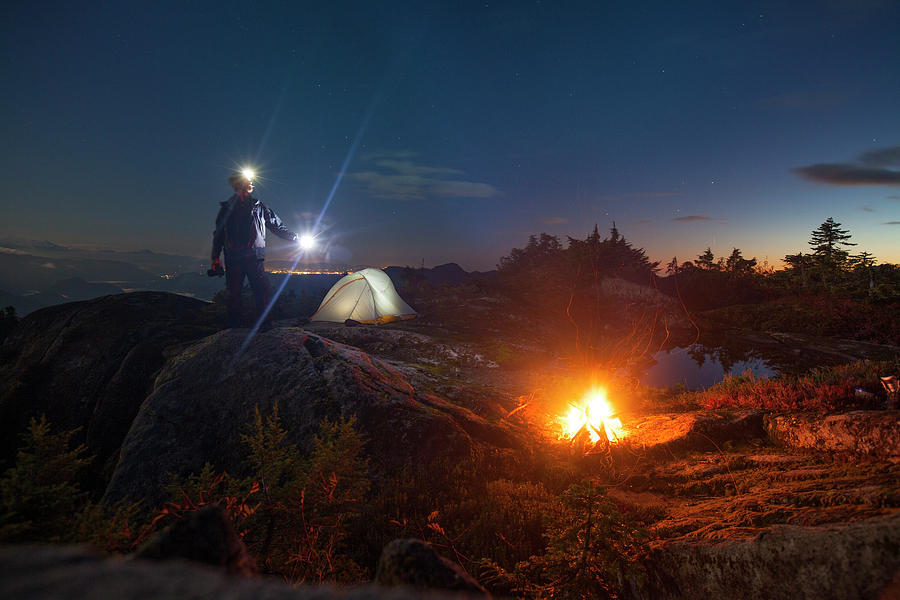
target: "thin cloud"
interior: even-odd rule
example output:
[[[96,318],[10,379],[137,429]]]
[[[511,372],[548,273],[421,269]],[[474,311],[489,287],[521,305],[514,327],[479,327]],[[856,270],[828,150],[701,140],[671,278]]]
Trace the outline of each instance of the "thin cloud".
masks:
[[[860,209],[861,211],[866,212],[873,213],[877,211],[873,208],[869,206],[864,206],[860,207]]]
[[[649,224],[654,222],[651,220],[643,219],[645,220],[641,220],[635,221],[635,224],[639,225],[644,224]]]
[[[839,186],[888,185],[900,185],[900,172],[892,170],[846,164],[830,163],[821,163],[792,169],[793,173],[807,180]]]
[[[563,224],[568,222],[568,218],[558,217],[549,217],[541,219],[542,223],[549,225],[554,225]]]
[[[900,146],[896,146],[888,148],[866,152],[861,157],[861,162],[869,165],[887,167],[896,167],[900,166]]]
[[[670,220],[677,222],[697,222],[714,221],[715,219],[709,216],[703,215],[687,215],[689,216],[676,217]]]
[[[362,184],[374,197],[408,201],[423,200],[436,197],[457,198],[489,198],[499,195],[500,191],[489,184],[462,180],[454,178],[465,173],[456,169],[423,165],[410,160],[412,153],[401,152],[389,156],[384,154],[370,155],[375,169],[348,174],[347,177]]]
[[[453,168],[433,167],[418,165],[409,160],[383,159],[375,160],[375,165],[401,173],[409,175],[423,176],[424,177],[436,175],[454,175],[459,174],[462,172]]]
[[[891,221],[883,223],[886,225],[900,225],[900,221]]]
[[[889,199],[900,200],[900,195],[890,195],[886,197]]]
[[[792,169],[791,172],[807,180],[838,186],[891,185],[900,185],[900,171],[896,167],[900,166],[900,146],[896,146],[867,152],[862,155],[857,163],[819,163]]]

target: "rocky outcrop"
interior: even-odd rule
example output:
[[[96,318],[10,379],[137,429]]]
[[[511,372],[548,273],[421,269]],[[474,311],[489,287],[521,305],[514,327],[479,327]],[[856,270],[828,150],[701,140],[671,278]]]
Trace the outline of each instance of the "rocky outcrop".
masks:
[[[3,343],[0,355],[0,458],[12,456],[30,419],[45,414],[55,431],[82,428],[77,440],[86,442],[89,453],[98,457],[95,474],[101,481],[108,478],[115,463],[115,455],[141,403],[150,391],[153,377],[165,361],[165,348],[199,338],[215,330],[214,318],[209,313],[206,303],[178,295],[154,292],[140,292],[105,297],[50,307],[27,315]]]
[[[715,544],[677,542],[662,545],[654,550],[645,564],[646,572],[622,576],[627,598],[644,600],[729,598],[736,600],[765,598],[769,599],[848,600],[876,599],[888,587],[900,568],[900,514],[895,516],[843,525],[816,527],[776,526],[752,539]]]
[[[299,444],[302,450],[310,451],[320,421],[355,416],[361,433],[368,439],[367,450],[376,471],[386,473],[415,464],[426,465],[436,457],[452,460],[495,447],[516,447],[517,440],[510,430],[413,385],[398,368],[358,349],[315,336],[297,328],[277,328],[248,339],[249,329],[225,330],[197,342],[169,360],[156,379],[154,389],[142,406],[123,444],[119,460],[104,499],[111,502],[126,497],[145,499],[150,507],[164,499],[163,487],[175,478],[197,472],[209,461],[218,469],[239,474],[247,451],[239,439],[247,432],[256,407],[267,415],[277,403],[289,442]]]
[[[464,368],[476,369],[481,368],[496,369],[499,365],[471,346],[459,343],[453,344],[441,343],[430,336],[417,332],[400,329],[389,329],[373,325],[362,325],[351,327],[324,322],[313,322],[303,325],[307,330],[326,338],[359,348],[382,358],[388,358],[411,363],[438,366],[449,371]]]
[[[619,444],[612,446],[613,455],[621,462],[628,462],[638,456],[642,458],[658,458],[689,451],[718,451],[722,445],[745,442],[766,438],[763,426],[764,410],[746,410],[726,411],[722,410],[648,415],[630,418],[625,424],[625,436]]]
[[[434,591],[421,591],[410,588],[386,588],[369,585],[344,588],[329,586],[291,586],[268,579],[234,577],[208,567],[178,562],[155,563],[149,561],[105,560],[80,547],[0,546],[0,597],[21,600],[107,600],[113,598],[135,600],[178,600],[186,598],[214,598],[218,600],[400,600],[455,598],[465,597],[458,593],[450,595]]]
[[[457,564],[437,554],[431,546],[422,540],[414,539],[398,539],[391,542],[384,548],[377,567],[376,582],[386,586],[406,585],[421,589],[431,588],[487,594],[483,587]]]
[[[855,411],[839,414],[822,416],[814,414],[770,415],[765,418],[765,426],[769,436],[776,444],[791,448],[830,452],[849,452],[878,457],[900,457],[900,411]]]
[[[155,535],[137,550],[132,558],[138,559],[162,561],[169,560],[188,560],[218,567],[231,574],[250,576],[255,573],[254,561],[249,555],[246,547],[236,532],[224,508],[218,505],[208,505],[195,512],[191,513]]]

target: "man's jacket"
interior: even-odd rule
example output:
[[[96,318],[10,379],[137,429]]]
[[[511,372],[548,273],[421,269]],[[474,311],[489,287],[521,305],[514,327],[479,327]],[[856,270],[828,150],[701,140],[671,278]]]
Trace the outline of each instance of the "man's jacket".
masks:
[[[212,259],[217,260],[220,252],[224,249],[226,260],[236,260],[254,257],[258,259],[265,259],[265,243],[266,229],[270,230],[277,236],[290,241],[298,239],[296,234],[285,227],[279,217],[269,208],[252,196],[248,196],[243,201],[239,195],[234,195],[222,204],[216,220],[216,227],[213,238]]]

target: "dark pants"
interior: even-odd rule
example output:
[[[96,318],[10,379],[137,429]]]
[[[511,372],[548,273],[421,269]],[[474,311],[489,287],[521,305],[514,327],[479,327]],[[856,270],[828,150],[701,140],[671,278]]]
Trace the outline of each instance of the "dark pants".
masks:
[[[254,296],[257,320],[266,308],[271,297],[271,290],[268,278],[264,270],[264,260],[253,257],[238,259],[225,258],[225,272],[227,295],[227,326],[237,328],[240,324],[241,302],[241,294],[244,278],[247,278]]]

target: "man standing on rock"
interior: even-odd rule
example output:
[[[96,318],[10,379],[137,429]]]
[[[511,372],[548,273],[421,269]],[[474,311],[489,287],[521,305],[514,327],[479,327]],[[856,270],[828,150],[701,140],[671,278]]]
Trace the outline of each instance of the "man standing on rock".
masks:
[[[298,235],[286,228],[278,216],[269,208],[252,196],[254,175],[252,171],[246,170],[229,176],[228,182],[235,192],[227,201],[222,202],[216,221],[216,226],[213,237],[210,276],[221,276],[224,272],[219,256],[223,249],[225,264],[224,271],[227,295],[227,327],[239,327],[241,306],[241,292],[245,276],[253,292],[256,308],[257,319],[262,316],[271,298],[271,289],[264,269],[266,228],[270,230],[277,236],[289,241],[298,241]]]

